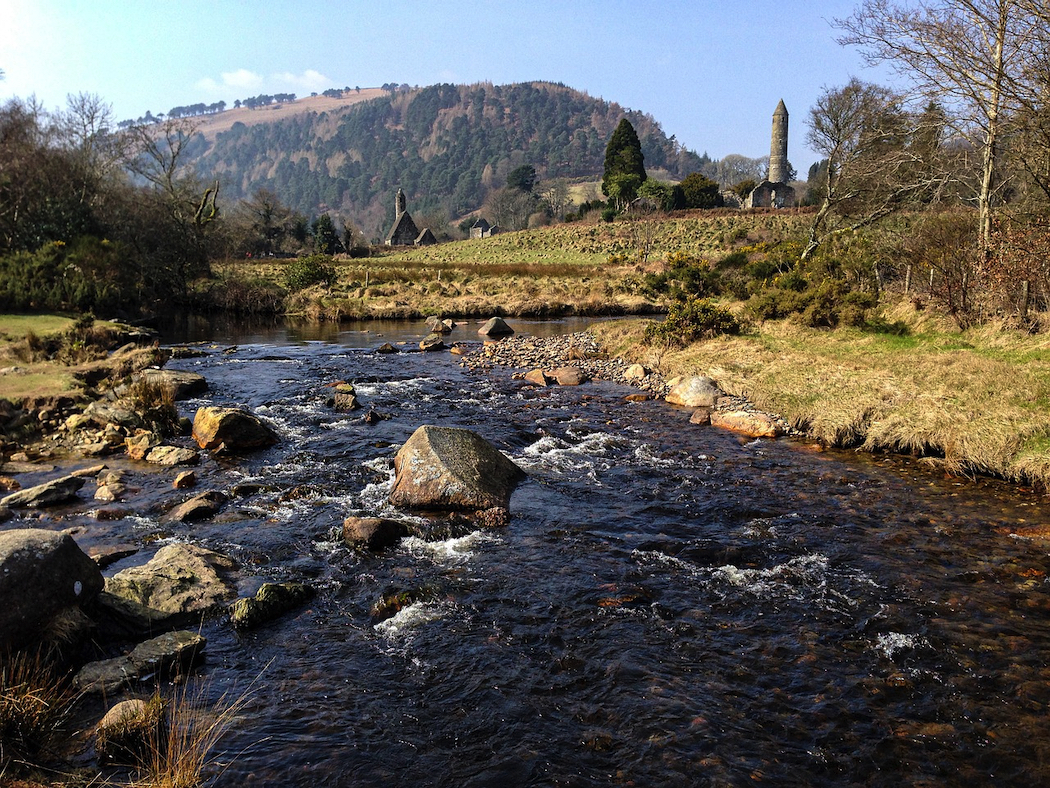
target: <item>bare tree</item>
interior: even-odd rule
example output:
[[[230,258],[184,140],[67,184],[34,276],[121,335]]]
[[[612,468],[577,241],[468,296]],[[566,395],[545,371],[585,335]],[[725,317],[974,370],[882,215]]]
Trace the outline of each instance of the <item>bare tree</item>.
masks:
[[[861,228],[907,206],[937,200],[949,177],[933,160],[941,148],[927,130],[932,113],[925,111],[917,115],[904,110],[897,95],[887,88],[853,79],[844,87],[825,90],[810,112],[807,139],[812,148],[827,157],[827,165],[821,186],[822,200],[811,225],[809,241],[802,255],[805,260],[831,236]]]
[[[991,235],[993,213],[1004,185],[1001,168],[1002,145],[1011,116],[1032,99],[1031,77],[1033,60],[1038,54],[1038,43],[1047,20],[1035,12],[1046,7],[1046,0],[934,0],[899,3],[888,0],[866,0],[850,18],[835,21],[847,33],[839,42],[859,46],[870,63],[886,63],[912,83],[922,96],[940,101],[956,120],[956,130],[967,138],[981,154],[981,172],[976,195],[981,239],[987,245]]]

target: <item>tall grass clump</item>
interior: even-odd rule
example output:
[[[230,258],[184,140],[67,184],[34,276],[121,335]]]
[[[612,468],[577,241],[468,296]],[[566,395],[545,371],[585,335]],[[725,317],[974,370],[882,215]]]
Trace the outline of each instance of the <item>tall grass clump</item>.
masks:
[[[250,696],[247,692],[234,698],[224,693],[215,704],[209,705],[205,696],[206,687],[201,686],[193,692],[185,684],[171,701],[165,718],[156,729],[156,736],[150,741],[137,779],[131,784],[131,788],[197,788],[205,783],[208,771],[226,768],[219,762],[215,749],[222,738],[233,727]]]
[[[63,728],[76,697],[67,683],[41,655],[20,654],[5,655],[0,666],[0,784],[6,776],[12,777],[23,774],[54,756],[55,745],[61,738]]]

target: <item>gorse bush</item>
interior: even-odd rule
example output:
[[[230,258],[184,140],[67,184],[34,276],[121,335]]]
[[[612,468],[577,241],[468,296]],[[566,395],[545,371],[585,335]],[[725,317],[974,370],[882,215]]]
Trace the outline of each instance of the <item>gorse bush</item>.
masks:
[[[319,284],[331,284],[336,278],[335,268],[331,264],[332,260],[330,256],[317,254],[297,259],[289,263],[285,270],[283,280],[285,285],[290,291],[295,292]]]
[[[644,339],[645,344],[660,345],[666,347],[683,347],[693,342],[724,334],[738,334],[742,330],[739,321],[727,310],[707,300],[696,299],[679,301],[671,306],[664,321],[657,323],[651,323],[645,328]]]

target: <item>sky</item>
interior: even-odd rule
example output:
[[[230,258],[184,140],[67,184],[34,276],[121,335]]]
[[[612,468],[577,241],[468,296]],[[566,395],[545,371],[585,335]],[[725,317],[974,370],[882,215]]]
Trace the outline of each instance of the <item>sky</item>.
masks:
[[[857,51],[837,45],[834,19],[849,16],[860,0],[531,0],[458,2],[435,0],[0,0],[0,101],[34,96],[48,109],[64,108],[67,95],[93,93],[111,105],[115,121],[166,112],[174,106],[241,99],[264,93],[294,93],[301,97],[333,87],[377,87],[387,82],[423,86],[444,82],[463,84],[487,81],[497,84],[542,80],[560,83],[652,116],[686,148],[718,158],[734,153],[752,157],[769,155],[771,116],[781,98],[790,112],[789,158],[802,177],[818,156],[806,146],[806,117],[823,89],[844,85],[851,77],[886,82],[865,66]]]

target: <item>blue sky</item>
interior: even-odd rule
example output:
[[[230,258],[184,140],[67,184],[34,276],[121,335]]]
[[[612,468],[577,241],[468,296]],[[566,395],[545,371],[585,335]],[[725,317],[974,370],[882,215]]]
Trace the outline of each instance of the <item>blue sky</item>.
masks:
[[[719,159],[732,152],[754,157],[768,155],[771,114],[782,97],[791,115],[789,158],[802,175],[816,157],[804,144],[808,111],[824,87],[842,85],[852,76],[878,81],[853,50],[837,45],[831,20],[851,14],[855,0],[754,0],[743,2],[697,0],[456,2],[409,0],[322,2],[315,0],[0,0],[0,100],[35,95],[48,109],[63,106],[68,93],[95,93],[111,104],[117,121],[196,102],[228,101],[263,93],[290,92],[302,96],[331,87],[375,87],[390,81],[422,86],[437,83],[555,81],[651,115],[686,147]]]

